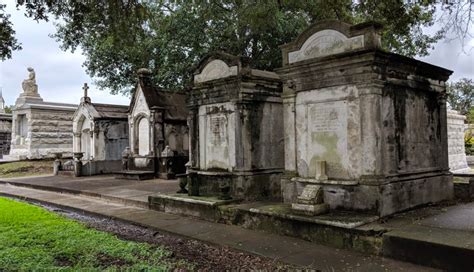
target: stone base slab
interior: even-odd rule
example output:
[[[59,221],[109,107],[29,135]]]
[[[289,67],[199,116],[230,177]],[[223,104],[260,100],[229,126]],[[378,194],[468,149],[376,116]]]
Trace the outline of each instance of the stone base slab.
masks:
[[[311,205],[313,204],[308,204],[292,203],[291,207],[293,212],[296,214],[304,215],[309,216],[315,216],[321,214],[327,213],[329,210],[329,205],[327,204],[317,204]]]
[[[129,170],[125,171],[115,172],[115,178],[120,179],[140,180],[154,179],[156,175],[154,171],[142,171],[133,170]]]
[[[72,149],[72,145],[66,145],[65,147],[49,148],[50,147],[43,148],[37,147],[39,148],[30,148],[32,149],[24,148],[19,148],[12,144],[9,156],[17,157],[22,160],[25,159],[50,159],[55,158],[55,153],[62,153],[62,158],[72,158],[73,156]]]
[[[150,209],[153,209],[170,213],[184,215],[199,217],[206,220],[213,221],[218,221],[218,206],[238,203],[242,200],[235,199],[231,200],[221,200],[216,197],[195,197],[184,194],[177,194],[169,195],[161,194],[148,197]]]
[[[324,192],[324,203],[328,203],[331,209],[338,209],[360,211],[377,214],[379,216],[385,216],[425,204],[434,203],[453,198],[453,190],[452,175],[449,173],[434,175],[394,182],[386,184],[374,185],[338,185],[322,184]],[[283,199],[285,203],[297,203],[297,196],[301,194],[304,184],[293,181],[288,178],[282,178],[282,184],[281,184]]]
[[[109,174],[118,172],[122,170],[122,161],[120,160],[110,160],[106,161],[82,161],[83,163],[81,173],[82,176],[88,176],[104,174]]]
[[[221,186],[230,186],[230,193],[229,191],[230,197],[247,200],[257,200],[261,199],[274,200],[281,200],[281,191],[280,184],[281,172],[266,173],[242,173],[244,174],[227,172],[207,172],[202,171],[198,172],[193,172],[189,174],[191,188],[187,188],[192,192],[193,195],[206,196],[217,196],[221,194]]]
[[[266,232],[292,236],[319,243],[340,248],[359,250],[368,253],[380,254],[379,235],[374,235],[374,231],[358,230],[360,226],[376,221],[379,217],[367,214],[341,212],[337,211],[327,214],[311,217],[292,214],[291,205],[275,202],[247,202],[239,203],[241,200],[220,200],[216,197],[196,197],[178,194],[160,195],[149,196],[149,208],[169,213],[197,217],[203,220],[241,226],[245,228],[262,230]]]

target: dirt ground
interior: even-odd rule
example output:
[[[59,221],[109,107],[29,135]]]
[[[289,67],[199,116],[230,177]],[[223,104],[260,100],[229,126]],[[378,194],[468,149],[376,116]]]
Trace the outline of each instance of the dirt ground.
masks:
[[[106,218],[87,215],[72,211],[61,209],[52,206],[40,205],[49,210],[63,215],[69,218],[83,222],[89,227],[102,231],[106,231],[115,234],[121,239],[135,241],[164,246],[174,253],[169,257],[187,261],[195,264],[195,269],[199,271],[227,271],[231,270],[248,271],[280,271],[297,270],[297,268],[282,263],[275,260],[236,251],[223,246],[207,244],[200,241],[192,240],[162,232]]]
[[[0,177],[5,178],[20,177],[27,176],[53,174],[53,160],[33,160],[31,161],[7,162],[0,164]]]

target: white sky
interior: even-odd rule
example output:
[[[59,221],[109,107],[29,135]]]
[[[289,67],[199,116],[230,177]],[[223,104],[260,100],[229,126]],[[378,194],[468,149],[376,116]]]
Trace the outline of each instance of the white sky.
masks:
[[[83,93],[82,86],[86,82],[90,85],[89,94],[93,102],[116,104],[129,104],[129,97],[109,94],[107,90],[99,91],[89,76],[85,72],[85,68],[81,66],[85,59],[80,50],[75,51],[75,53],[65,52],[59,49],[59,44],[47,35],[56,32],[52,22],[37,22],[24,16],[24,12],[15,10],[15,0],[0,0],[7,3],[6,12],[11,15],[11,19],[18,40],[24,49],[14,52],[12,58],[1,63],[0,68],[0,84],[7,105],[13,105],[18,95],[22,92],[21,83],[28,75],[26,68],[30,66],[36,70],[36,78],[40,95],[46,101],[78,104]],[[463,52],[461,45],[457,40],[449,43],[442,41],[436,45],[430,56],[419,59],[454,71],[451,80],[457,80],[463,77],[474,78],[474,50],[467,54]],[[467,42],[466,49],[474,47],[474,39]]]
[[[78,104],[83,93],[82,86],[87,82],[90,87],[89,94],[93,102],[129,105],[129,98],[119,95],[111,95],[107,90],[101,91],[94,85],[92,80],[85,72],[85,68],[81,66],[85,59],[80,50],[76,50],[74,53],[62,51],[59,47],[59,43],[47,35],[55,33],[55,28],[51,22],[37,22],[24,16],[23,10],[17,11],[14,0],[6,0],[6,12],[11,15],[10,19],[16,32],[16,37],[22,45],[22,50],[13,52],[12,58],[1,63],[0,68],[0,86],[3,91],[3,96],[7,105],[13,105],[16,99],[22,91],[21,85],[22,81],[28,77],[27,67],[34,67],[36,74],[36,79],[41,97],[46,101]]]

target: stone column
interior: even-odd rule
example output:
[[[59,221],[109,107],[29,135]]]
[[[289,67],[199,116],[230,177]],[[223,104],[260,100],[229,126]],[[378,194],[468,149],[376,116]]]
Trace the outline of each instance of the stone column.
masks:
[[[149,144],[151,151],[151,156],[159,156],[161,150],[157,150],[157,147],[155,141],[156,129],[155,126],[155,117],[156,111],[152,110],[151,112],[150,110],[149,129]]]
[[[133,118],[129,118],[129,144],[130,152],[131,154],[135,154],[136,146],[136,133],[135,129],[134,122]]]
[[[446,104],[447,98],[447,94],[445,93],[441,93],[443,94],[438,95],[438,103],[440,107],[440,118],[439,125],[440,123],[441,142],[441,146],[445,146],[446,147],[448,146],[447,125],[447,108]],[[449,171],[449,161],[448,148],[441,148],[440,161],[441,165],[440,166],[441,169],[445,171]]]
[[[199,162],[200,162],[199,153],[199,112],[198,107],[195,106],[190,108],[188,120],[189,132],[190,145],[189,146],[190,154],[191,168],[195,168],[197,169],[200,167]]]
[[[235,104],[235,131],[229,131],[229,133],[234,133],[234,137],[235,139],[234,143],[228,142],[230,151],[230,145],[234,145],[235,154],[235,158],[230,158],[230,160],[235,159],[235,169],[249,169],[252,162],[252,155],[250,146],[252,139],[249,139],[250,135],[251,135],[249,130],[252,129],[246,126],[249,124],[248,115],[249,114],[246,103],[240,102]],[[228,126],[233,127],[229,123]]]
[[[73,142],[74,142],[73,148],[73,152],[80,152],[81,150],[81,133],[79,132],[75,132],[74,134],[73,132],[74,138]]]
[[[375,182],[375,180],[383,174],[382,129],[382,116],[381,101],[382,97],[383,83],[372,83],[374,84],[358,86],[359,90],[359,101],[360,121],[361,145],[363,152],[363,157],[361,160],[361,167],[360,171],[361,177],[367,183]]]
[[[295,104],[296,94],[294,90],[294,81],[287,81],[283,86],[283,92],[282,96],[283,100],[283,113],[284,118],[283,120],[284,130],[285,170],[287,172],[292,172],[296,173],[297,169],[296,148],[296,144],[295,111]]]
[[[91,136],[91,152],[89,160],[90,159],[99,159],[97,156],[99,152],[98,140],[98,136],[100,131],[98,127],[95,126],[95,123],[92,123],[91,130]]]

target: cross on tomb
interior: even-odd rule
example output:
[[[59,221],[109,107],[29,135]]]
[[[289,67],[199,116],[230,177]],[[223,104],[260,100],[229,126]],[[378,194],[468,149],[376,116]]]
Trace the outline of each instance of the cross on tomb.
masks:
[[[87,83],[84,83],[83,89],[84,91],[84,97],[87,97],[88,96],[88,92],[89,86],[88,87]]]

